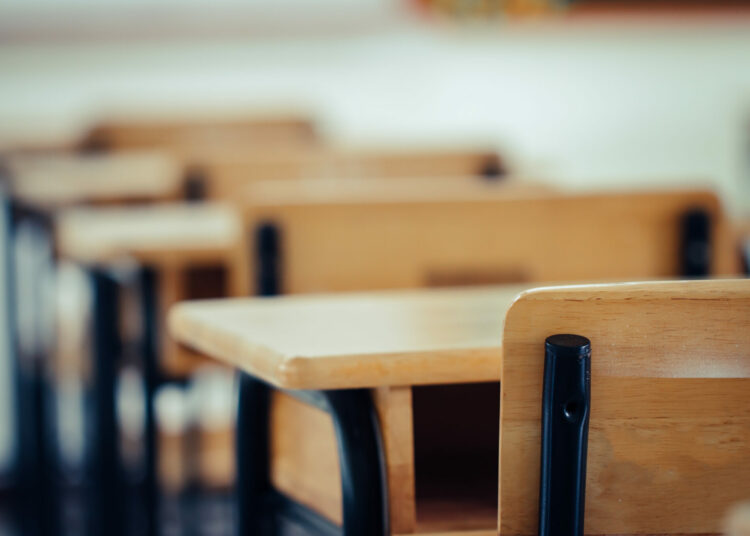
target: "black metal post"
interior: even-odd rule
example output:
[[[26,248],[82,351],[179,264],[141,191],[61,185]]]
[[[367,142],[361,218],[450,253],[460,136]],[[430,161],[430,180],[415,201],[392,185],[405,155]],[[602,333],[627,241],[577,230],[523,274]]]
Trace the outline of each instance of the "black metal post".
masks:
[[[341,530],[320,515],[283,497],[272,489],[269,477],[269,432],[270,386],[248,374],[239,373],[239,399],[236,434],[238,534],[242,536],[273,534],[316,535],[342,534],[346,536],[383,536],[388,533],[385,464],[378,420],[369,391],[365,389],[321,391],[289,391],[291,395],[328,412],[332,417],[337,440],[342,482],[343,510],[343,526]],[[281,249],[279,228],[273,223],[263,223],[255,229],[252,254],[256,264],[256,293],[261,296],[273,296],[281,293]]]
[[[545,346],[545,360],[542,414],[541,467],[539,510],[539,536],[583,536],[588,429],[590,409],[590,361],[591,349],[589,339],[576,335],[562,334],[548,337]]]
[[[271,386],[247,374],[239,373],[240,393],[236,434],[237,446],[237,478],[238,532],[240,536],[280,534],[310,535],[381,536],[388,534],[385,464],[378,420],[369,391],[364,389],[325,391],[290,391],[287,393],[329,413],[332,417],[337,440],[342,482],[343,512],[343,527],[340,529],[318,514],[281,496],[271,488],[269,476],[269,410]]]
[[[683,276],[694,278],[708,277],[711,272],[711,218],[705,209],[698,208],[687,211],[682,220],[682,249],[681,253],[682,263],[681,267]]]
[[[241,372],[237,375],[239,379],[239,399],[237,415],[236,444],[237,480],[236,484],[238,536],[256,536],[264,534],[272,534],[272,518],[264,507],[265,498],[271,488],[269,478],[269,453],[268,449],[269,431],[269,387],[264,383],[247,374]]]
[[[155,410],[155,398],[160,379],[158,364],[158,328],[156,287],[157,283],[157,273],[153,268],[141,268],[140,275],[141,313],[142,322],[141,333],[141,354],[143,369],[145,400],[144,401],[144,465],[143,500],[146,522],[146,535],[153,536],[159,533],[160,503],[160,497],[158,477],[158,434]]]
[[[205,172],[203,169],[196,167],[191,167],[186,172],[184,179],[184,197],[187,202],[194,202],[206,200],[206,179]]]
[[[54,390],[48,383],[49,348],[48,333],[45,329],[52,297],[44,294],[45,273],[50,263],[49,221],[42,214],[3,198],[6,283],[8,347],[14,368],[15,389],[16,467],[15,475],[18,523],[23,534],[56,536],[60,530],[59,485],[56,459],[57,453],[51,416]]]
[[[255,229],[255,247],[251,253],[256,265],[256,291],[258,296],[274,296],[281,293],[281,256],[280,233],[278,226],[273,223],[263,223]]]
[[[385,472],[385,463],[379,425],[370,392],[365,389],[325,391],[336,434],[342,481],[343,511],[343,536],[383,536],[388,534],[387,488]]]
[[[119,433],[117,421],[116,402],[117,372],[121,344],[118,327],[118,284],[109,274],[97,269],[92,269],[91,276],[93,287],[93,387],[93,409],[94,414],[93,447],[91,458],[93,463],[91,513],[91,535],[98,536],[104,534],[121,536],[124,532],[124,494],[119,452]]]

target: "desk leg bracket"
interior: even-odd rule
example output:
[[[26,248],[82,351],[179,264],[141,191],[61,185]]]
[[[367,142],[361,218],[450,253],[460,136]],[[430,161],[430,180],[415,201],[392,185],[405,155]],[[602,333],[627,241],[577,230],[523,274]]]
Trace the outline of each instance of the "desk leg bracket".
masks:
[[[341,470],[343,505],[343,527],[338,527],[318,514],[281,496],[272,489],[269,478],[269,419],[271,387],[263,382],[240,372],[240,394],[237,421],[237,486],[239,535],[294,534],[360,536],[385,536],[388,532],[388,521],[384,454],[376,412],[369,391],[364,389],[301,392],[298,398],[328,412],[332,418],[336,435]],[[291,390],[289,395],[296,396]]]

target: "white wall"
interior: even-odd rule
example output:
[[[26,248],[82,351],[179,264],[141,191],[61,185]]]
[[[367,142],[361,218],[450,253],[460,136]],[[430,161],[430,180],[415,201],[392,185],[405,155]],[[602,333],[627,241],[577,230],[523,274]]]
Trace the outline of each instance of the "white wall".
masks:
[[[333,37],[249,40],[229,42],[108,44],[98,43],[0,46],[0,138],[40,129],[51,136],[71,128],[94,113],[114,107],[222,109],[295,106],[309,108],[322,117],[331,135],[346,142],[488,141],[505,149],[522,172],[558,178],[571,185],[651,183],[655,180],[706,181],[718,184],[734,212],[750,205],[739,198],[741,175],[747,183],[750,112],[750,23],[720,20],[709,23],[606,23],[534,24],[478,30],[398,28]]]
[[[611,23],[534,24],[478,30],[449,28],[435,29],[396,27],[337,36],[192,43],[92,43],[0,46],[0,141],[42,135],[53,139],[81,127],[90,117],[110,109],[178,109],[183,106],[196,111],[292,106],[317,112],[331,137],[350,143],[478,142],[502,147],[522,173],[554,178],[568,185],[606,187],[622,185],[698,182],[717,185],[733,213],[750,211],[750,23],[724,20],[706,24],[650,22],[615,26]]]

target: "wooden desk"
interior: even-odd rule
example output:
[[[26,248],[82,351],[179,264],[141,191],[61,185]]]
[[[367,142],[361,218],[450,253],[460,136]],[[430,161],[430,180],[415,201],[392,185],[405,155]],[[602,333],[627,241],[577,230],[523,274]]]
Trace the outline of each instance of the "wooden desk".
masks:
[[[86,266],[91,272],[105,272],[110,268],[133,262],[158,274],[158,311],[156,321],[161,324],[170,306],[183,299],[232,295],[240,277],[241,267],[237,265],[239,251],[244,243],[239,217],[230,206],[217,203],[185,204],[165,204],[145,205],[147,206],[79,208],[62,211],[56,219],[56,244],[60,256]],[[161,365],[170,376],[186,376],[201,360],[177,346],[165,335],[159,341]]]
[[[11,195],[18,200],[33,207],[46,210],[78,204],[108,204],[177,199],[183,194],[181,170],[177,162],[160,153],[134,152],[114,155],[76,155],[68,154],[17,156],[8,160],[11,183]]]
[[[267,384],[276,387],[268,402],[270,423],[268,460],[252,462],[267,467],[273,487],[338,525],[348,516],[342,508],[341,475],[334,431],[342,426],[330,396],[343,396],[345,406],[355,407],[372,399],[377,412],[386,462],[391,534],[470,534],[474,536],[496,534],[496,483],[498,403],[503,315],[524,286],[437,290],[222,300],[177,304],[169,316],[170,331],[179,341],[246,372],[243,385],[251,384],[246,410],[256,416],[263,413],[262,391]],[[444,471],[449,458],[461,458],[451,462],[459,474]],[[255,437],[259,431],[237,430]],[[349,459],[339,446],[339,459]]]
[[[121,207],[78,208],[61,211],[56,220],[58,251],[65,257],[87,265],[106,265],[126,259],[134,259],[141,263],[162,267],[170,267],[192,263],[223,262],[238,244],[242,234],[239,217],[229,205],[216,203],[185,204],[179,203],[162,203],[152,205]]]
[[[505,312],[514,299],[526,286],[501,286],[431,291],[399,291],[337,295],[289,296],[274,298],[243,298],[180,303],[170,311],[169,330],[179,341],[201,352],[238,368],[282,389],[329,389],[499,381],[500,336]]]

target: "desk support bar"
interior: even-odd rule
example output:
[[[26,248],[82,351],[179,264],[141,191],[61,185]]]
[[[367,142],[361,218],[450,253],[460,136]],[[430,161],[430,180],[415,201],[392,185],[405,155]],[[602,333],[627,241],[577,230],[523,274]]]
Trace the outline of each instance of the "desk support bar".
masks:
[[[541,469],[539,509],[539,536],[583,536],[588,429],[590,409],[590,341],[584,337],[566,334],[548,337],[545,344],[545,359],[542,412]]]
[[[94,379],[93,391],[94,401],[93,408],[95,413],[93,436],[93,479],[91,508],[92,516],[91,534],[106,534],[115,536],[123,533],[124,518],[123,511],[124,494],[118,445],[119,438],[116,414],[117,365],[120,354],[120,340],[118,330],[118,284],[110,275],[99,269],[93,269],[91,274],[93,285],[93,361]]]
[[[302,399],[314,401],[316,407],[323,409],[331,415],[336,435],[341,470],[343,505],[343,527],[340,528],[301,505],[285,500],[279,500],[279,494],[272,489],[269,477],[269,419],[271,386],[244,373],[239,373],[240,393],[237,420],[237,487],[239,536],[252,536],[289,533],[314,535],[381,536],[388,534],[385,467],[379,424],[369,391],[365,389],[311,392],[306,392]]]
[[[264,222],[255,228],[254,246],[251,252],[252,257],[255,261],[256,293],[260,296],[273,296],[278,295],[282,292],[281,285],[281,268],[282,264],[281,251],[281,233],[277,225],[272,222]]]
[[[47,322],[50,317],[51,301],[45,293],[44,278],[52,260],[51,220],[45,214],[7,198],[3,191],[0,197],[2,207],[2,233],[6,319],[3,343],[12,361],[15,382],[16,428],[14,490],[17,503],[12,511],[17,517],[19,533],[31,536],[53,536],[60,533],[60,488],[54,415],[54,388],[50,381],[50,343]]]
[[[382,536],[388,534],[387,483],[385,472],[385,463],[379,424],[369,391],[365,389],[325,391],[336,434],[342,482],[343,510],[343,536]]]
[[[155,398],[160,379],[158,367],[157,349],[158,343],[157,327],[158,323],[157,312],[158,308],[156,291],[158,279],[157,272],[153,268],[143,267],[140,272],[141,316],[142,320],[141,337],[141,352],[145,391],[144,410],[144,489],[143,500],[146,522],[146,536],[156,536],[159,532],[160,496],[158,482],[158,467],[157,463],[158,447],[158,437],[155,410]]]
[[[256,536],[272,533],[270,524],[272,520],[264,514],[269,510],[264,507],[264,499],[270,490],[269,461],[269,428],[270,388],[264,383],[240,371],[239,376],[239,397],[236,432],[236,446],[237,480],[236,484],[238,536]]]
[[[711,272],[711,220],[709,215],[704,209],[696,208],[686,212],[682,219],[682,255],[681,276],[693,278],[701,278],[708,277]]]

